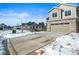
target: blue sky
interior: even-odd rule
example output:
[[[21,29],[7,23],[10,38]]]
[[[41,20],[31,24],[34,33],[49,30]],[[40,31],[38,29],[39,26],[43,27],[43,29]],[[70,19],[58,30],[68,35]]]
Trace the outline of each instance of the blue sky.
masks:
[[[48,15],[48,10],[49,10],[54,7],[58,5],[58,3],[0,3],[0,23],[4,23],[8,25],[16,25],[21,23],[21,21],[22,19],[22,22],[26,22],[33,21],[38,23],[41,22],[46,22],[46,19]]]
[[[48,14],[48,10],[53,7],[59,4],[57,3],[0,3],[0,23],[4,23],[8,25],[13,25],[20,24],[22,19],[22,22],[25,22],[34,21],[38,23],[39,22],[43,22],[41,21],[46,22],[46,18]]]

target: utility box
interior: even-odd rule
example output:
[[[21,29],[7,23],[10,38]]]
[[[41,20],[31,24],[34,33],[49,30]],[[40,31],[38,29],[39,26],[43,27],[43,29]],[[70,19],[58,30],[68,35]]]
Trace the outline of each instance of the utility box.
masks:
[[[16,28],[14,27],[12,31],[12,33],[16,33]]]

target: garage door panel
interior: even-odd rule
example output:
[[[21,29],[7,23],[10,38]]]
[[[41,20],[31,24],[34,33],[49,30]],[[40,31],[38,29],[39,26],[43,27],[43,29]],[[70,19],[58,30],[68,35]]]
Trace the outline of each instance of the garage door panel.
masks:
[[[68,32],[69,30],[69,25],[51,25],[51,31],[54,32]]]

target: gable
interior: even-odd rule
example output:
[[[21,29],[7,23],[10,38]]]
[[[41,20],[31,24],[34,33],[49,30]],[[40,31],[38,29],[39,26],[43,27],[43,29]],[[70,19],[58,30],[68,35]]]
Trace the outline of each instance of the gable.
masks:
[[[56,7],[59,7],[63,5],[64,6],[75,7],[77,7],[77,5],[65,4],[61,3],[63,4],[60,4]]]
[[[77,6],[73,5],[64,4],[60,4],[54,8],[53,8],[48,11],[48,13],[52,11],[53,10],[60,10],[64,8],[77,8]]]
[[[56,8],[52,8],[52,9],[48,11],[48,13],[52,11],[53,10],[57,11],[62,9]]]
[[[76,6],[69,5],[65,4],[61,4],[58,6],[57,7],[61,9],[68,8],[76,8]]]

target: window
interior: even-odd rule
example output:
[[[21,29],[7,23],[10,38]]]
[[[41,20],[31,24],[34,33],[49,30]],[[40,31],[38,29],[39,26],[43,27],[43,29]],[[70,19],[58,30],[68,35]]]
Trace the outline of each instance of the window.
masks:
[[[77,8],[77,15],[79,18],[79,8]]]
[[[71,14],[71,10],[67,10],[69,11],[65,11],[65,16],[70,16]]]
[[[57,17],[57,13],[53,13],[52,16],[53,17]]]

